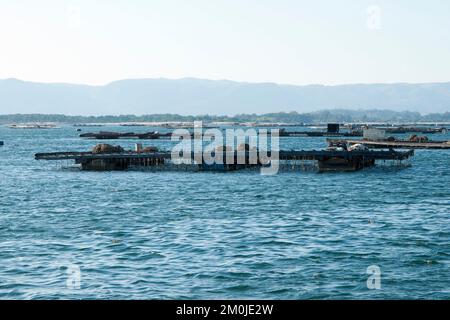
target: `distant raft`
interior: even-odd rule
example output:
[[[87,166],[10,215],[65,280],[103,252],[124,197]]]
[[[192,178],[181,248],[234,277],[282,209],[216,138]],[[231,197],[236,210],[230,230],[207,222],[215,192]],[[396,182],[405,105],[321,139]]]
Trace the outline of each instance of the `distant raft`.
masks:
[[[97,133],[88,133],[80,134],[79,137],[84,138],[90,139],[105,140],[128,139],[147,139],[149,140],[165,138],[170,138],[171,134],[169,133],[162,134],[157,131],[148,132],[144,133],[125,132],[117,132],[101,131]]]
[[[425,139],[422,137],[413,136],[408,140],[399,140],[390,138],[379,140],[353,140],[331,139],[327,140],[330,147],[342,146],[345,145],[349,148],[353,145],[361,144],[374,149],[435,149],[439,150],[450,149],[450,141],[437,141]]]

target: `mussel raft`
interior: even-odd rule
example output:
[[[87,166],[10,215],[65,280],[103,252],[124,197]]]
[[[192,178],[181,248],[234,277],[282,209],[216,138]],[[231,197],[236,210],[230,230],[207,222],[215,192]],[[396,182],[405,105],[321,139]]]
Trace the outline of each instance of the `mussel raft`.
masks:
[[[195,171],[230,171],[271,166],[272,161],[277,161],[279,166],[292,167],[292,169],[304,167],[305,163],[314,162],[319,172],[338,171],[356,171],[368,167],[374,166],[377,160],[392,160],[396,162],[407,160],[414,155],[414,151],[374,150],[319,150],[279,151],[277,158],[270,159],[277,154],[269,152],[260,153],[256,150],[230,151],[216,150],[212,155],[213,157],[222,152],[222,163],[217,162],[210,164],[206,161],[204,153],[192,153],[182,155],[184,161],[173,160],[171,151],[159,151],[153,147],[135,151],[126,151],[118,146],[108,146],[103,151],[100,147],[89,152],[73,152],[39,153],[35,155],[35,160],[61,161],[72,160],[81,165],[82,170],[106,171],[117,170],[125,170],[133,168],[157,168],[163,170],[167,168],[185,170],[191,169]]]

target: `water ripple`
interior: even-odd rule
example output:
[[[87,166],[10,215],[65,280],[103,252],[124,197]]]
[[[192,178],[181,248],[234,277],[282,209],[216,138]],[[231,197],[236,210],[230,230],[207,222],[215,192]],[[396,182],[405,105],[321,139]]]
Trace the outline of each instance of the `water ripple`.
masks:
[[[450,298],[450,235],[449,212],[450,153],[446,151],[417,151],[411,167],[403,169],[375,168],[349,174],[282,173],[276,176],[261,176],[253,172],[237,172],[226,174],[175,172],[81,172],[75,169],[60,169],[53,164],[33,161],[33,153],[55,150],[82,150],[90,148],[94,142],[78,139],[72,126],[50,131],[11,130],[0,126],[0,136],[6,143],[0,150],[0,298],[13,299],[206,299],[210,298],[303,299],[361,299]],[[322,138],[284,139],[285,147],[298,149],[319,148],[324,144]],[[382,290],[367,290],[367,266],[378,265],[382,272]],[[79,289],[66,286],[72,266],[77,266],[81,273]],[[156,141],[159,147],[170,147],[170,142]],[[122,141],[126,147],[132,147],[133,141]]]

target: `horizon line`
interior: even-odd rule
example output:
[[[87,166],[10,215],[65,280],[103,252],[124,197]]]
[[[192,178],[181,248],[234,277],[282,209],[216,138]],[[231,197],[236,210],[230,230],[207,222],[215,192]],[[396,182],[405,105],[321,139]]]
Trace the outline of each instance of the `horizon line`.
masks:
[[[266,84],[282,86],[291,86],[300,87],[315,86],[330,87],[349,86],[353,85],[355,86],[362,85],[360,86],[368,85],[366,86],[375,85],[419,85],[442,84],[449,84],[450,80],[446,81],[418,82],[406,82],[402,81],[388,82],[376,82],[368,83],[358,82],[334,84],[322,84],[318,83],[302,84],[285,83],[269,81],[247,81],[224,79],[212,79],[197,77],[186,76],[186,77],[175,78],[165,77],[151,77],[125,78],[119,79],[100,84],[86,83],[82,83],[59,81],[44,81],[26,80],[14,77],[1,78],[0,81],[15,81],[19,82],[40,84],[57,85],[70,85],[96,87],[104,87],[116,83],[126,81],[135,81],[156,80],[177,81],[190,80],[197,81],[228,82],[238,84],[259,84],[261,85]]]

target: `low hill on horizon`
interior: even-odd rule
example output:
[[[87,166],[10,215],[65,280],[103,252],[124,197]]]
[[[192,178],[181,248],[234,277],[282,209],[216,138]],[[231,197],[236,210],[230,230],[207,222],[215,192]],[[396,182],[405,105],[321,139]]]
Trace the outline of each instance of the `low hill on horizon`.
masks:
[[[389,84],[356,84],[331,86],[317,85],[298,86],[294,85],[283,85],[272,83],[249,83],[224,80],[210,80],[187,78],[174,80],[162,79],[137,79],[116,81],[103,86],[96,86],[58,83],[44,83],[30,82],[13,79],[0,80],[0,114],[22,113],[27,114],[38,114],[97,115],[107,114],[112,115],[130,114],[143,115],[147,114],[168,113],[184,115],[218,114],[222,115],[249,114],[261,114],[292,111],[303,113],[327,109],[386,109],[397,111],[419,112],[422,114],[450,112],[450,82],[444,83],[410,84],[405,83]]]

